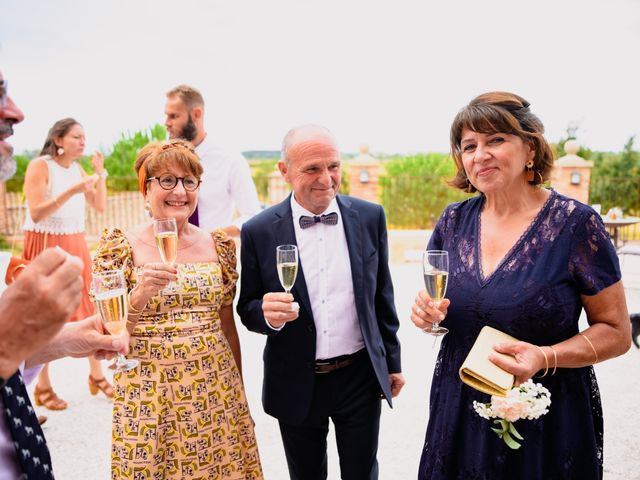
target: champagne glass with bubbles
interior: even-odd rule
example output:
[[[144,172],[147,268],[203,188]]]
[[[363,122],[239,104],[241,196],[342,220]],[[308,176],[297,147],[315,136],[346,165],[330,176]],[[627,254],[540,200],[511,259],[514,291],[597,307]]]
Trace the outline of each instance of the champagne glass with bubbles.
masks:
[[[298,268],[298,249],[296,245],[281,245],[276,247],[276,261],[279,280],[286,293],[290,293],[296,279]],[[299,306],[296,302],[292,302],[292,309],[298,310]]]
[[[172,266],[174,265],[177,257],[178,245],[178,237],[177,224],[175,218],[167,218],[163,219],[154,219],[154,233],[157,246],[163,263]],[[172,293],[176,291],[178,285],[172,281],[163,290],[164,293]]]
[[[426,250],[423,255],[423,274],[426,289],[437,309],[446,293],[449,270],[449,260],[447,251],[439,250]],[[439,325],[439,322],[433,322],[432,326],[422,330],[426,333],[435,336],[441,336],[447,333],[448,329]]]
[[[123,271],[119,270],[114,271],[98,272],[92,274],[95,295],[95,299],[102,322],[106,330],[113,336],[117,337],[121,337],[125,334],[128,313],[127,294],[127,287]],[[114,366],[116,371],[120,372],[124,371],[128,371],[134,368],[139,364],[139,360],[128,359],[123,355],[118,353]]]

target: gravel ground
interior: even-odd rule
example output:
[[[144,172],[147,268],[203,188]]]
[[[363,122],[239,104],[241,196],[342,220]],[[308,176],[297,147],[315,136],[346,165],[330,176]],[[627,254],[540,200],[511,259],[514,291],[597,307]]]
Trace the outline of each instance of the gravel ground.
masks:
[[[407,384],[393,410],[383,407],[379,454],[381,480],[403,480],[415,478],[427,420],[428,393],[436,350],[432,348],[432,340],[414,328],[408,318],[410,305],[421,280],[420,264],[416,263],[392,265],[398,313],[402,321],[400,335],[403,346],[403,366]],[[90,397],[87,386],[88,366],[87,360],[63,359],[53,364],[51,370],[54,385],[60,396],[69,402],[69,409],[59,412],[50,412],[38,407],[38,412],[49,416],[44,430],[52,451],[53,463],[57,479],[64,480],[109,479],[111,402],[103,396]],[[626,354],[597,366],[596,371],[601,391],[605,416],[605,480],[640,480],[640,411],[637,404],[640,399],[640,351],[634,348]],[[249,402],[256,425],[256,430],[266,480],[284,480],[288,478],[284,456],[276,421],[261,411],[262,349],[264,338],[249,332],[239,323],[239,330],[243,354],[244,375]],[[631,257],[624,260],[624,277],[630,310],[640,311],[640,257]],[[329,479],[339,479],[338,459],[330,432]]]

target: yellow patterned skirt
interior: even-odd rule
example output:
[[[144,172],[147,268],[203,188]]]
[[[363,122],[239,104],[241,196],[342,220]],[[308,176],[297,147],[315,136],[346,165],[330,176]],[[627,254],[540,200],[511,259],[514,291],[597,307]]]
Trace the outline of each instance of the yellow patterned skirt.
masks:
[[[151,298],[131,338],[129,358],[137,358],[141,364],[133,371],[116,374],[112,438],[112,479],[209,479],[242,480],[263,478],[254,430],[241,378],[229,345],[220,325],[217,282],[204,282],[209,284],[204,295],[201,281],[197,302],[191,304],[184,291],[173,296]],[[212,303],[202,302],[203,297],[211,297]],[[200,271],[200,278],[204,280],[209,276]],[[180,272],[184,279],[191,277],[185,272]]]
[[[261,479],[262,475],[253,426],[239,374],[227,342],[221,330],[213,331],[189,331],[173,334],[169,332],[163,337],[135,338],[135,354],[129,356],[140,359],[141,363],[134,371],[116,374],[113,420],[112,478],[151,479]]]

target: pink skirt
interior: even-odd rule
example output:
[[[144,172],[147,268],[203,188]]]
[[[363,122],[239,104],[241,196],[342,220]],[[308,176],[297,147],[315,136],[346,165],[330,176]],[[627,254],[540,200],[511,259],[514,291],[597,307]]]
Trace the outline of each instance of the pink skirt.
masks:
[[[32,260],[46,248],[58,246],[67,252],[80,258],[84,262],[83,279],[83,290],[81,302],[78,308],[68,321],[74,321],[81,320],[96,313],[95,305],[90,299],[89,294],[91,279],[92,262],[86,242],[84,233],[68,234],[54,234],[25,231],[23,258]]]

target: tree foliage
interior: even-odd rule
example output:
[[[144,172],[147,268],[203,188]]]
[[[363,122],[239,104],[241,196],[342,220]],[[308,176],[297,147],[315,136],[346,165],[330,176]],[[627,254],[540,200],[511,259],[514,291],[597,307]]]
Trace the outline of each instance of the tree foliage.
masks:
[[[381,192],[380,198],[386,212],[389,225],[393,228],[432,228],[447,204],[469,197],[465,193],[449,186],[446,182],[454,176],[455,170],[454,163],[447,154],[437,153],[429,153],[404,157],[398,156],[393,158],[385,164],[386,175],[380,178]]]
[[[165,127],[159,124],[157,124],[147,130],[139,131],[132,133],[122,134],[120,139],[114,144],[110,153],[105,156],[105,167],[109,172],[110,175],[108,185],[110,190],[121,190],[136,189],[136,182],[133,181],[133,189],[130,181],[122,181],[123,178],[135,180],[134,164],[137,155],[141,148],[151,141],[161,141],[166,139],[167,135]]]

